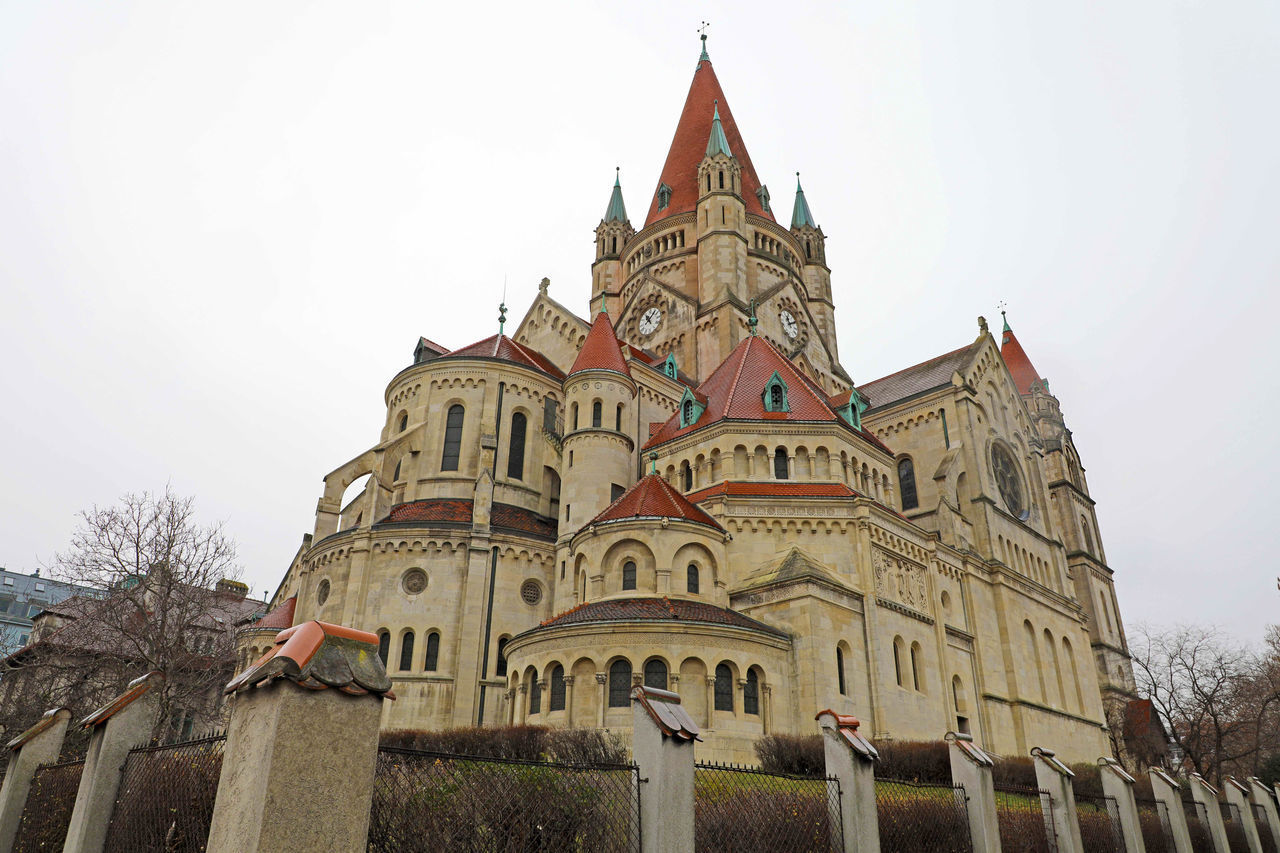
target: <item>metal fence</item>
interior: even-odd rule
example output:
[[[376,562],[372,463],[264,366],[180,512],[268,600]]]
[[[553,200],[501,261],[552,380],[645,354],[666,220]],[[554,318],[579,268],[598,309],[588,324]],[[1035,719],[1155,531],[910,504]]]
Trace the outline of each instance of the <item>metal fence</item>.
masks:
[[[205,850],[220,775],[225,734],[175,744],[138,747],[128,753],[106,838],[105,853],[180,853]]]
[[[881,853],[914,853],[925,850],[937,853],[972,853],[972,844],[968,819],[968,799],[963,786],[918,783],[904,780],[876,779],[875,788]]]
[[[1057,853],[1058,848],[1052,817],[1052,802],[1048,792],[1040,789],[1008,785],[995,785],[994,789],[1001,846],[1004,853]]]
[[[1263,853],[1278,853],[1275,840],[1270,825],[1267,812],[1263,804],[1255,802],[1252,806],[1253,814]]]
[[[805,777],[771,773],[757,769],[698,762],[695,766],[695,849],[702,853],[773,853],[777,851],[829,851],[843,849],[839,782],[833,777]]]
[[[1221,812],[1227,837],[1231,850],[1246,853],[1251,850],[1238,807],[1235,803],[1225,802],[1220,802]]]
[[[1166,806],[1162,801],[1151,799],[1135,798],[1138,811],[1139,824],[1145,847],[1146,853],[1174,853],[1173,837]]]
[[[634,764],[569,764],[464,756],[428,751],[384,747],[379,749],[367,849],[376,853],[453,853],[457,851],[483,851],[487,853],[525,853],[529,851],[600,851],[610,853],[640,849],[639,776]]]
[[[84,765],[83,758],[55,764],[42,765],[36,769],[20,821],[13,849],[14,853],[61,850],[65,840]]]
[[[1126,849],[1119,821],[1119,808],[1116,799],[1107,796],[1083,795],[1076,793],[1077,812],[1084,853],[1125,853]]]
[[[1192,849],[1198,851],[1207,851],[1213,849],[1213,844],[1208,829],[1203,805],[1196,802],[1189,802],[1184,800],[1183,803]]]

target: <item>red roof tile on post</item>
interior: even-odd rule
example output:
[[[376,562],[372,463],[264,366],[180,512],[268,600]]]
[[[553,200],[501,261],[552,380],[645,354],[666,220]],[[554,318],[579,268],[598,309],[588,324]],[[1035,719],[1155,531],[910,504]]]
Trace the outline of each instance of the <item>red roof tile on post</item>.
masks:
[[[668,207],[658,211],[657,185],[644,226],[674,215],[695,210],[698,199],[698,168],[704,158],[712,127],[713,115],[718,106],[722,126],[733,156],[737,158],[742,170],[742,196],[747,212],[772,220],[772,214],[764,210],[757,195],[760,183],[718,80],[709,60],[698,63],[660,178],[659,186],[664,183],[672,189]]]
[[[606,370],[616,372],[630,377],[631,375],[610,319],[607,313],[601,312],[595,319],[569,373],[571,375],[588,370]]]
[[[674,489],[662,477],[651,473],[640,480],[591,521],[588,525],[639,518],[670,518],[702,524],[723,532],[723,528],[708,514],[696,506]]]
[[[552,362],[539,352],[516,342],[504,335],[495,335],[481,341],[440,356],[438,360],[464,358],[488,358],[520,364],[548,374],[561,380],[565,374]]]
[[[1011,329],[1006,329],[1003,333],[1001,354],[1011,373],[1019,392],[1024,395],[1031,393],[1032,385],[1041,381],[1041,377],[1032,364],[1024,350]]]

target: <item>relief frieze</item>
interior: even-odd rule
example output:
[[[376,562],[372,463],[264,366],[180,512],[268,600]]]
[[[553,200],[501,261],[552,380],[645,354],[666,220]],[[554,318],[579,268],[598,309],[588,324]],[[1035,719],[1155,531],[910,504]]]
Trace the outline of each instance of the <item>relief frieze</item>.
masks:
[[[928,612],[932,609],[929,602],[925,568],[879,548],[872,548],[872,559],[877,597],[893,600],[919,611]]]

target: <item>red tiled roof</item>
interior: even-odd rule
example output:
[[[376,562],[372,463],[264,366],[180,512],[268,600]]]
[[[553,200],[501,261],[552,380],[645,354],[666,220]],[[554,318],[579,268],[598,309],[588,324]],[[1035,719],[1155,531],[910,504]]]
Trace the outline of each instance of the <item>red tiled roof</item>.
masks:
[[[629,621],[679,621],[726,625],[757,630],[780,636],[787,636],[784,632],[737,612],[708,603],[688,600],[649,597],[610,599],[582,604],[541,623],[541,627],[600,622]]]
[[[718,484],[686,495],[688,500],[695,503],[716,496],[812,497],[825,498],[850,498],[863,496],[860,493],[841,483],[747,481],[743,482],[731,481]]]
[[[906,398],[949,384],[954,373],[962,369],[968,362],[976,342],[862,385],[857,389],[868,399],[871,409],[880,409]]]
[[[548,374],[560,380],[566,375],[556,365],[539,352],[516,342],[504,335],[495,335],[481,341],[443,355],[439,360],[461,358],[490,358],[520,364]]]
[[[473,501],[469,499],[452,499],[444,498],[422,500],[396,505],[379,524],[394,523],[439,523],[455,525],[470,525],[473,517]],[[490,522],[492,528],[528,534],[542,538],[554,540],[557,530],[556,522],[527,509],[503,503],[493,503]]]
[[[742,196],[747,212],[772,220],[774,216],[763,209],[756,194],[760,184],[742,138],[709,59],[698,63],[661,175],[645,223],[645,227],[661,219],[694,210],[699,197],[698,168],[705,156],[717,102],[723,130],[729,143],[731,153],[739,162],[742,173]],[[663,182],[672,189],[668,206],[659,213],[657,190]]]
[[[651,473],[640,480],[592,520],[589,524],[594,524],[638,518],[673,518],[706,525],[719,530],[724,530],[714,519],[675,490],[662,477]]]
[[[1023,395],[1030,394],[1033,385],[1041,381],[1040,375],[1033,366],[1024,350],[1011,329],[1006,329],[1003,333],[1001,352],[1002,357],[1007,365],[1019,391]]]
[[[569,372],[570,375],[583,371],[593,369],[614,371],[630,377],[630,373],[608,314],[602,311],[593,322],[584,342]]]
[[[446,354],[450,352],[448,348],[431,340],[424,337],[420,337],[419,346],[424,346],[432,350],[441,354]]]
[[[674,414],[648,444],[656,445],[723,419],[822,421],[842,421],[826,402],[826,395],[787,358],[762,337],[750,336],[740,343],[720,366],[696,390],[706,397],[706,411],[696,424],[681,428],[679,413]],[[788,412],[768,413],[764,410],[763,395],[765,385],[776,371],[787,385]]]
[[[281,630],[292,626],[295,612],[297,597],[295,595],[290,597],[250,626],[250,630],[265,629]]]

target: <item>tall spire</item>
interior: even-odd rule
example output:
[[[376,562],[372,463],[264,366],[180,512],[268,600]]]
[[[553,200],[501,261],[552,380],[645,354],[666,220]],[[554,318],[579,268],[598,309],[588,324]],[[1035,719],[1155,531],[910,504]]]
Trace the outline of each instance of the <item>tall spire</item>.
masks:
[[[701,37],[702,48],[698,63],[705,62],[710,62],[710,60],[706,45],[707,39],[707,35],[705,31],[705,27],[708,26],[707,22],[703,22]]]
[[[617,167],[614,185],[610,199],[604,218],[604,222],[627,222],[627,217],[620,184],[620,167]]]
[[[1001,354],[1020,393],[1024,395],[1031,393],[1035,385],[1040,384],[1047,392],[1048,384],[1035,369],[1010,326],[1003,309],[1004,325],[1002,336]]]
[[[733,116],[732,109],[717,79],[712,63],[705,57],[697,66],[662,170],[653,187],[650,205],[643,228],[661,219],[694,211],[700,198],[699,171],[707,149],[715,114],[719,114],[722,132],[732,155],[737,159],[741,174],[737,192],[743,200],[746,212],[774,222],[773,214],[765,209],[758,194],[761,184]]]
[[[710,157],[719,154],[732,157],[728,141],[725,136],[718,109],[718,100],[714,106],[714,113],[706,150],[706,156]]]
[[[810,210],[797,171],[797,188],[791,224],[791,228],[808,227],[817,227]]]

